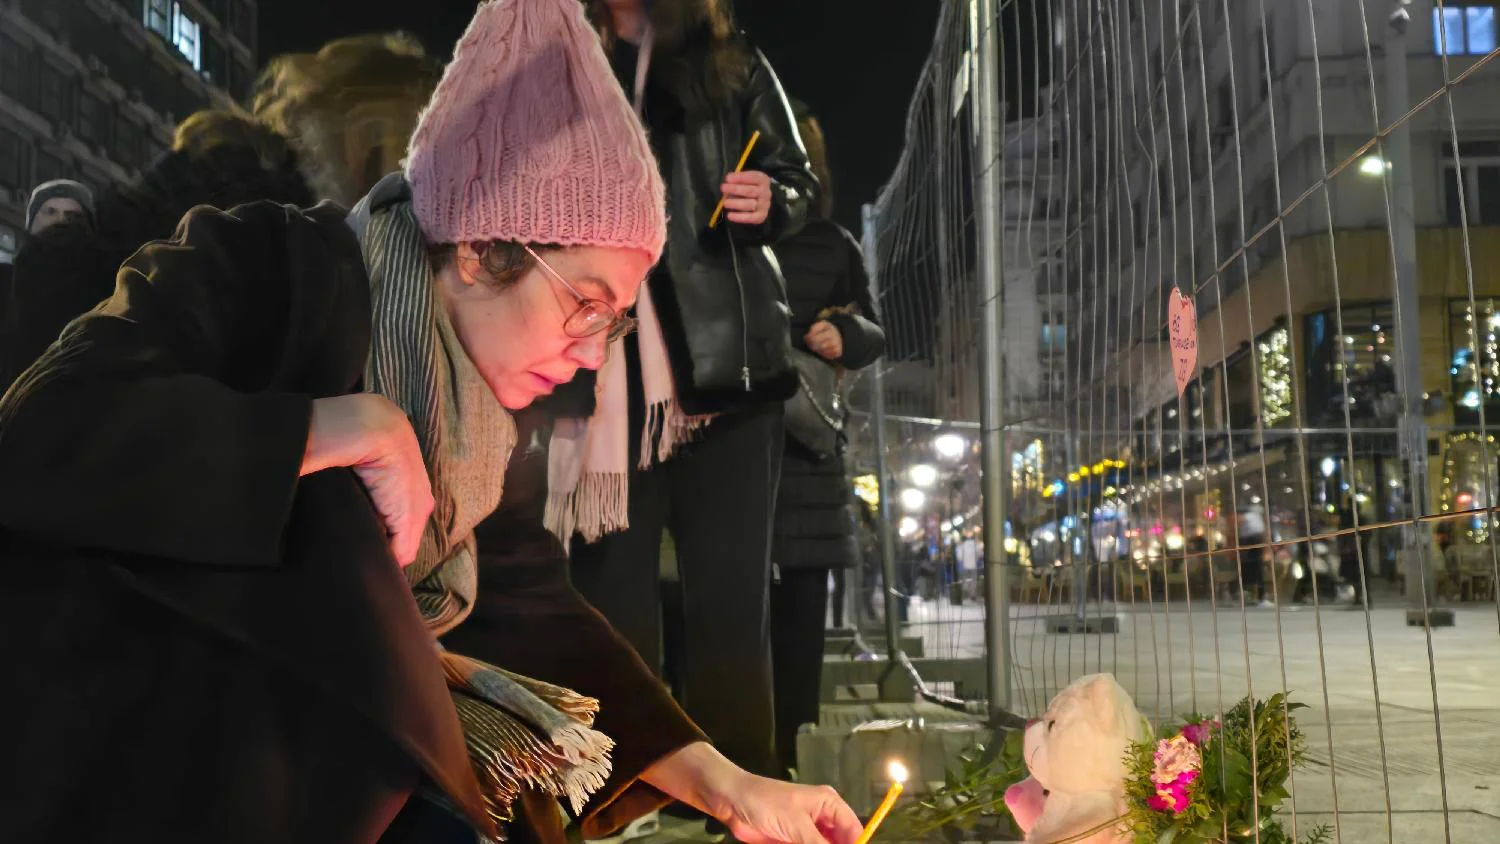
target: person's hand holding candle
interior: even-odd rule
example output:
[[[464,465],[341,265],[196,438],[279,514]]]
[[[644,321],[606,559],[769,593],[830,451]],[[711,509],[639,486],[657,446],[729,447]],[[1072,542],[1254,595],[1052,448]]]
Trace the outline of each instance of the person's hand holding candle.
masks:
[[[744,844],[854,844],[862,829],[855,814],[833,788],[791,783],[754,775],[734,765],[705,741],[692,744],[659,761],[643,774],[643,779],[663,792],[693,806],[724,823],[735,840]]]
[[[769,175],[761,171],[747,170],[727,174],[721,189],[723,204],[730,222],[746,225],[761,225],[768,218],[771,205],[771,181]]]
[[[763,224],[769,215],[771,196],[769,175],[763,172],[744,169],[749,157],[760,137],[760,132],[756,129],[748,140],[733,171],[726,176],[721,188],[721,197],[708,223],[710,229],[716,228],[724,212],[728,209],[730,222],[752,225]]]

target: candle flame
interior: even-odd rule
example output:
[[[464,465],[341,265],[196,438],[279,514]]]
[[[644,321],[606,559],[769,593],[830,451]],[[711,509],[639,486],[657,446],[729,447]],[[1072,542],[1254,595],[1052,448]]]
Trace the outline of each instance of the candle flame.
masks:
[[[899,761],[891,761],[888,766],[888,774],[891,780],[898,783],[905,783],[909,775],[907,768]]]

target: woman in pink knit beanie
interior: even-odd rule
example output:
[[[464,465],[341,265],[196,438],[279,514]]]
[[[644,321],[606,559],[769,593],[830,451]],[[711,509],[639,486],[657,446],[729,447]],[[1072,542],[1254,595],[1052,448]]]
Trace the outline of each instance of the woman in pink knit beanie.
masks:
[[[661,254],[664,236],[663,188],[645,137],[575,0],[496,0],[481,6],[417,127],[406,173],[385,179],[350,217],[327,203],[304,211],[267,202],[188,212],[172,241],[147,244],[122,266],[114,296],[74,323],[0,401],[0,551],[10,579],[0,596],[0,660],[12,670],[8,714],[26,729],[0,751],[0,768],[28,772],[24,800],[3,800],[7,840],[361,844],[499,839],[520,797],[552,797],[588,820],[636,793],[687,800],[727,821],[748,841],[850,844],[859,822],[833,792],[756,778],[720,757],[671,703],[635,656],[580,638],[563,616],[533,644],[588,674],[635,678],[641,693],[603,701],[643,733],[668,732],[681,741],[649,758],[634,735],[594,729],[601,702],[563,687],[514,674],[437,643],[474,612],[479,567],[474,527],[499,504],[520,410],[582,370],[605,367],[609,342],[627,332],[642,280]],[[601,417],[578,429],[581,456],[617,427]],[[531,817],[530,839],[560,844],[561,829]],[[546,609],[521,600],[512,627]],[[115,777],[111,760],[128,760],[130,777]]]

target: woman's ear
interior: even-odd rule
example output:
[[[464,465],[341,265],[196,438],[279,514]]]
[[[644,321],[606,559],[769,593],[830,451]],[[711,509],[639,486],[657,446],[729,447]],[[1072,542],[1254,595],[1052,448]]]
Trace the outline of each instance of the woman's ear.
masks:
[[[454,262],[458,279],[466,286],[473,286],[481,280],[480,275],[482,267],[479,253],[471,243],[459,243],[454,252]]]

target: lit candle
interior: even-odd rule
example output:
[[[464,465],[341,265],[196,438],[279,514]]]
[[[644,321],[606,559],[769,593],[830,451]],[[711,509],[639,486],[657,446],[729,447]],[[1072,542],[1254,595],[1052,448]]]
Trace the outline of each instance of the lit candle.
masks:
[[[874,813],[855,844],[869,844],[879,826],[890,812],[904,788],[904,783],[908,776],[907,769],[898,761],[892,761],[888,767],[888,774],[892,781],[890,786],[883,800]]]

